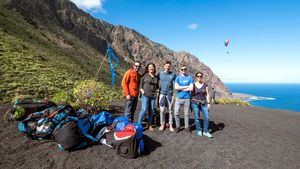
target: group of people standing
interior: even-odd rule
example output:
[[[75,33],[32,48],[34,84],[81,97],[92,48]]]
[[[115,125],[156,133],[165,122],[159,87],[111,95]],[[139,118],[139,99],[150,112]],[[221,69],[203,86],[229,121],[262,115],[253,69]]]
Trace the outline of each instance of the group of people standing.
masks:
[[[145,115],[147,114],[147,124],[146,128],[150,131],[154,130],[152,126],[153,115],[155,114],[155,101],[158,93],[158,101],[160,113],[160,125],[159,130],[163,131],[168,125],[170,131],[177,133],[181,131],[179,114],[181,107],[184,107],[184,127],[185,131],[190,132],[189,123],[189,111],[191,106],[194,113],[196,128],[196,134],[200,136],[204,135],[210,138],[213,136],[209,132],[209,114],[208,110],[210,107],[210,99],[207,85],[203,80],[203,75],[200,71],[195,74],[195,81],[187,72],[187,66],[183,64],[180,68],[180,73],[177,75],[171,71],[171,62],[168,61],[164,63],[164,70],[156,74],[156,64],[150,63],[146,66],[146,70],[144,74],[140,76],[139,72],[141,65],[140,61],[135,61],[131,69],[126,72],[122,80],[123,94],[125,98],[125,115],[129,120],[134,121],[134,115],[136,108],[139,94],[141,94],[141,109],[137,123],[141,124]],[[169,122],[167,125],[165,118],[165,109],[167,109],[169,116]],[[200,110],[202,113],[204,124],[203,131],[200,122]],[[173,127],[173,103],[174,105],[174,110],[175,124],[176,128]],[[175,101],[173,97],[173,92],[174,88],[177,91]]]

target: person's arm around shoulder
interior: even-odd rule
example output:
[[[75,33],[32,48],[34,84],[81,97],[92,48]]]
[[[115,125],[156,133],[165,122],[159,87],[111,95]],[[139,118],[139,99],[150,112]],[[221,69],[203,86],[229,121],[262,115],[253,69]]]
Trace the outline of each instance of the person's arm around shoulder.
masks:
[[[208,86],[206,86],[206,96],[207,104],[207,108],[210,109],[210,98],[209,93]]]
[[[160,87],[159,83],[159,79],[158,75],[155,75],[156,81],[156,86],[155,87],[157,92],[159,92]]]
[[[144,86],[144,79],[146,75],[145,73],[141,78],[140,89],[141,94],[144,94],[144,88],[143,90]]]
[[[191,95],[194,96],[195,94],[195,83],[193,83],[193,88],[191,92]]]
[[[160,84],[161,76],[160,78],[161,74],[161,73],[160,71],[157,75],[157,87],[159,92],[161,88]]]

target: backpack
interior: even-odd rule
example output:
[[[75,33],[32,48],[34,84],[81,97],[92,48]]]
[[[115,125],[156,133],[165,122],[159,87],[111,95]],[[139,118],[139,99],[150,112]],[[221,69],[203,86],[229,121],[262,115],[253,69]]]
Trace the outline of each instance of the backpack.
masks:
[[[115,118],[111,126],[107,128],[111,130],[110,132],[106,134],[106,138],[105,142],[109,145],[114,147],[116,151],[117,154],[126,158],[134,158],[138,155],[142,155],[144,152],[143,130],[143,128],[141,124],[128,122],[130,121],[125,117],[119,117]],[[130,135],[132,136],[128,137],[128,134]]]
[[[28,137],[32,139],[48,139],[52,137],[52,132],[54,128],[54,124],[46,118],[42,118],[37,121],[33,118],[28,118],[30,119],[26,119],[22,122],[18,123],[18,129]]]
[[[99,143],[100,140],[104,135],[106,127],[112,123],[112,116],[110,113],[106,112],[101,112],[101,113],[94,115],[87,115],[87,113],[84,117],[68,116],[62,124],[63,125],[57,126],[57,127],[53,133],[54,138],[56,142],[57,142],[60,149],[70,151],[81,149],[86,147],[91,144]]]
[[[95,143],[99,142],[99,141],[102,137],[104,135],[104,131],[103,129],[112,124],[112,115],[109,113],[104,111],[97,114],[90,116],[88,116],[84,118],[80,118],[68,117],[69,120],[77,121],[76,122],[77,125],[84,137],[86,137],[90,142]]]
[[[14,105],[6,112],[4,117],[4,121],[9,120],[16,120],[20,121],[25,119],[28,115],[35,112],[42,111],[46,109],[57,105],[53,102],[48,100],[36,100],[32,98],[18,98],[14,103]]]
[[[143,129],[142,125],[137,123],[133,123],[133,124],[135,128],[137,133],[136,136],[138,144],[138,154],[141,155],[144,153],[144,148],[145,150],[144,146],[143,135]]]
[[[87,106],[85,106],[81,108],[75,112],[76,115],[82,117],[86,116],[91,115],[97,114],[97,112],[93,107]]]
[[[75,112],[74,108],[70,105],[66,104],[65,105],[61,105],[56,108],[55,110],[50,112],[51,111],[46,111],[45,115],[46,115],[49,120],[50,118],[52,123],[53,122],[55,126],[57,126],[61,125],[68,116],[74,116],[76,115]]]
[[[18,129],[29,137],[33,139],[48,139],[52,137],[52,133],[55,128],[59,128],[64,122],[65,119],[69,116],[74,115],[74,109],[69,105],[61,105],[61,106],[49,108],[43,111],[37,112],[31,114],[24,120],[18,124]]]
[[[120,131],[112,130],[106,134],[106,140],[107,144],[111,145],[115,150],[116,154],[122,157],[130,159],[132,158],[136,158],[138,154],[138,145],[137,136],[136,138],[137,133],[133,124],[129,124],[125,126],[123,131]]]
[[[84,137],[80,132],[75,122],[71,121],[72,122],[68,122],[62,125],[61,128],[56,128],[53,133],[53,136],[59,147],[62,150],[70,151],[80,149],[85,147],[88,145],[86,141],[85,143]]]
[[[105,128],[109,126],[113,123],[113,118],[111,114],[105,111],[103,111],[98,114],[93,115],[91,118],[93,125],[93,129],[91,134],[96,137],[96,142],[100,141],[99,140],[104,134],[102,129],[105,127]],[[102,133],[99,133],[100,132]]]
[[[122,117],[118,117],[113,120],[113,122],[112,126],[115,130],[120,131],[124,130],[125,126],[131,123],[132,122],[129,122],[127,117],[121,116]]]

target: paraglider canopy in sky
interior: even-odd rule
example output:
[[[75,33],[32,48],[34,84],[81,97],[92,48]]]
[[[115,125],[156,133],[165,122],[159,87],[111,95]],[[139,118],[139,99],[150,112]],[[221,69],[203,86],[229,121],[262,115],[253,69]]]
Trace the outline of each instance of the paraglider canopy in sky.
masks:
[[[227,47],[229,45],[230,39],[228,38],[226,39],[224,45],[225,43],[225,47]]]
[[[226,39],[224,44],[226,48],[227,48],[230,42],[230,39],[228,38]],[[228,55],[229,53],[228,48],[226,52]]]

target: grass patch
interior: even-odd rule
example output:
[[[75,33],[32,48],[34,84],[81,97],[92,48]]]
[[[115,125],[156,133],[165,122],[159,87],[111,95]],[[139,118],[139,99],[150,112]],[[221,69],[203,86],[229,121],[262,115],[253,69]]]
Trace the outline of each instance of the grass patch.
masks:
[[[217,99],[215,100],[215,104],[233,104],[241,106],[250,106],[250,103],[249,103],[245,101],[243,101],[239,99],[234,99],[224,98],[220,98],[222,99]]]

